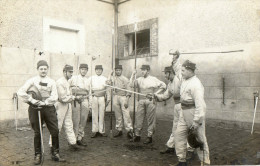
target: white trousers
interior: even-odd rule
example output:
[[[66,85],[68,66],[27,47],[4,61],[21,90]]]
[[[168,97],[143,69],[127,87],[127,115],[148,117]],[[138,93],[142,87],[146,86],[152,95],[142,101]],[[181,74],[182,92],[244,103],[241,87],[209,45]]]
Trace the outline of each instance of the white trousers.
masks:
[[[115,109],[116,125],[116,129],[120,131],[122,131],[123,127],[123,123],[126,130],[127,131],[133,130],[131,117],[130,116],[129,108],[125,108],[124,104],[127,102],[127,97],[125,96],[114,95],[113,100],[113,105]]]
[[[188,130],[191,126],[193,122],[194,114],[195,109],[188,109],[184,110],[180,110],[182,111],[182,114],[180,114],[179,120],[175,134],[175,146],[176,154],[180,162],[184,162],[186,161],[187,141]],[[197,130],[199,139],[203,142],[203,145],[204,149],[202,150],[199,149],[201,148],[197,148],[196,150],[200,160],[207,164],[210,164],[209,154],[209,150],[205,133],[205,120],[203,120],[202,125],[198,127],[198,129]],[[203,152],[204,150],[204,154]]]
[[[98,132],[102,134],[105,133],[105,125],[104,121],[105,111],[105,97],[98,97],[94,96],[92,99],[92,132]]]
[[[83,140],[81,139],[85,136],[84,132],[84,128],[85,129],[88,116],[89,112],[89,105],[88,100],[84,100],[80,105],[77,101],[76,104],[76,108],[73,101],[72,104],[72,113],[73,127],[77,140]]]
[[[56,113],[57,111],[58,127],[58,128],[60,132],[63,126],[65,131],[65,132],[67,140],[68,140],[69,144],[76,144],[76,139],[75,134],[73,130],[72,113],[71,104],[69,103],[63,103],[57,102],[56,104],[55,102]],[[52,146],[51,142],[52,143],[51,137],[50,135],[49,145]]]

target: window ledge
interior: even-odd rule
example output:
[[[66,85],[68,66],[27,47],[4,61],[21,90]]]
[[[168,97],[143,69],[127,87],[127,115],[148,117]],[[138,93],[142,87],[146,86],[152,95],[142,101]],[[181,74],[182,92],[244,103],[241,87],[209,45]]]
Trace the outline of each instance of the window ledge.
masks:
[[[159,55],[157,54],[152,55],[150,54],[140,54],[142,55],[137,55],[137,58],[141,58],[154,57]],[[122,60],[135,59],[135,56],[128,56],[124,57],[120,57],[117,59]]]

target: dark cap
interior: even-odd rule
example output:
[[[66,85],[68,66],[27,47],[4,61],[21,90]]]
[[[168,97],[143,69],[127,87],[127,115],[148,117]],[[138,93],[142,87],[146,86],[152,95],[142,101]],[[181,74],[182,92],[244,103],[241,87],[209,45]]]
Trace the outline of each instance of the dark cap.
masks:
[[[88,65],[86,64],[80,64],[79,68],[87,68],[88,70]]]
[[[184,65],[181,65],[187,69],[195,70],[196,68],[196,64],[188,60],[187,60],[182,64]]]
[[[63,71],[73,71],[73,66],[69,65],[66,64],[63,69]]]
[[[117,65],[116,64],[115,69],[122,69],[122,65]]]
[[[97,69],[102,69],[103,71],[103,69],[102,65],[96,65],[95,67],[95,71]]]
[[[142,65],[141,69],[143,69],[150,70],[150,65]]]
[[[172,67],[173,66],[168,66],[163,69],[165,70],[161,72],[171,72],[175,73]]]
[[[41,60],[39,61],[38,61],[37,65],[37,69],[41,66],[45,66],[49,67],[47,62],[45,60]]]

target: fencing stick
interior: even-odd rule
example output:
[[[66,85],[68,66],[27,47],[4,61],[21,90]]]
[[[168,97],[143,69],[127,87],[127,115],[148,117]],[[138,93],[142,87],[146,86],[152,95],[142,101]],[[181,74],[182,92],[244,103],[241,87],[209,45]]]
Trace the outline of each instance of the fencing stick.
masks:
[[[42,126],[41,119],[41,115],[40,110],[38,110],[38,114],[39,124],[40,131],[41,141],[41,153],[42,151],[41,158],[41,165],[43,165],[44,159],[44,150],[43,139]]]
[[[258,101],[258,96],[256,96],[256,99],[254,111],[253,123],[252,123],[251,136],[253,133],[253,131],[255,119],[256,112]]]

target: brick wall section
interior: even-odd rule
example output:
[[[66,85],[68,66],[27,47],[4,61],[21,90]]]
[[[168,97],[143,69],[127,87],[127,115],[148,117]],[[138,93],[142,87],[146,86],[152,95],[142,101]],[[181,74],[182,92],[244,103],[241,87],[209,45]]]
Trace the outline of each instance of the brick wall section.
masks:
[[[150,54],[148,55],[142,55],[145,56],[154,56],[158,55],[158,19],[156,18],[152,18],[154,19],[151,19],[143,21],[137,23],[137,31],[141,31],[146,29],[150,29]],[[127,34],[132,33],[134,33],[134,24],[128,24],[130,25],[126,25],[118,27],[118,47],[119,55],[118,53],[119,58],[125,57],[124,56],[124,49],[128,50],[128,41]]]

